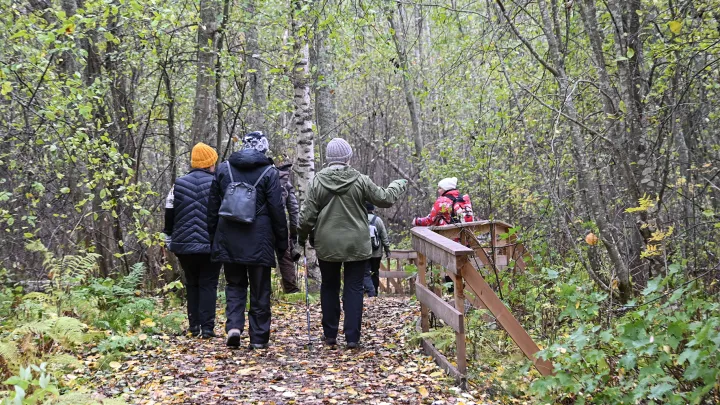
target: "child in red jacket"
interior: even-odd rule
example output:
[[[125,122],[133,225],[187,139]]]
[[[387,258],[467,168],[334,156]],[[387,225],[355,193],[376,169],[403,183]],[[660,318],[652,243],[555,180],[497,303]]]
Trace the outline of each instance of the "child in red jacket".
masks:
[[[461,197],[457,188],[457,178],[445,178],[438,183],[438,197],[433,206],[430,213],[427,217],[420,217],[413,220],[413,226],[437,226],[463,222],[470,222],[475,221],[469,196],[466,194]]]

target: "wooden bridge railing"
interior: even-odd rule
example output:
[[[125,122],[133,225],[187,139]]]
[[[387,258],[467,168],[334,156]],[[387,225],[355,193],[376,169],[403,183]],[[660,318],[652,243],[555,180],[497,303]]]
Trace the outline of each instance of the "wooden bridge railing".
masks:
[[[487,265],[497,266],[500,262],[496,244],[495,225],[486,221],[477,223],[457,224],[444,227],[428,228],[417,227],[412,229],[412,245],[417,254],[417,268],[416,295],[421,304],[420,328],[424,332],[429,332],[429,314],[430,310],[456,332],[456,367],[426,339],[422,341],[425,352],[434,357],[437,363],[462,384],[466,385],[467,366],[465,337],[465,288],[469,289],[476,297],[468,301],[477,308],[489,310],[527,357],[532,360],[534,365],[542,375],[552,374],[553,366],[551,362],[538,359],[535,354],[540,350],[531,338],[496,294],[476,267]],[[454,281],[454,306],[447,303],[427,286],[427,264],[428,260],[444,267],[448,276]],[[490,246],[482,246],[477,237],[472,237],[461,229],[466,228],[471,232],[485,226],[492,233]],[[474,260],[470,260],[473,256],[479,257],[483,265],[477,266]],[[471,246],[470,248],[449,238],[459,240]],[[492,252],[487,252],[488,247]]]
[[[379,274],[380,280],[380,292],[395,294],[406,294],[415,295],[415,275],[411,273],[406,272],[404,268],[404,264],[417,264],[417,253],[412,250],[391,250],[390,257],[382,263]],[[408,286],[407,291],[403,286],[403,281],[407,281]],[[393,261],[395,265],[395,271],[392,267]]]

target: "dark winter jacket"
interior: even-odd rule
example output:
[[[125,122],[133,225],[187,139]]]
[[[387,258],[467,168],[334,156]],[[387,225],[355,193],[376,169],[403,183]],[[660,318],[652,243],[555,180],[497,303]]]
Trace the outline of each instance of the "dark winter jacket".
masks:
[[[294,188],[290,180],[290,170],[293,164],[284,164],[277,167],[279,173],[279,177],[282,189],[283,199],[283,203],[287,210],[289,225],[289,232],[291,235],[291,240],[296,238],[292,235],[297,235],[297,230],[299,219],[299,206],[297,198],[295,194]]]
[[[283,254],[288,246],[288,233],[285,213],[282,201],[282,193],[277,170],[269,170],[257,185],[257,206],[259,211],[253,224],[245,224],[227,220],[217,215],[226,190],[231,181],[228,172],[228,164],[224,161],[219,166],[211,186],[208,210],[208,227],[212,243],[212,261],[216,262],[241,264],[268,267],[275,267],[276,263],[275,258],[276,250]],[[254,184],[272,161],[263,154],[253,149],[244,149],[232,154],[228,160],[233,171],[234,180]]]
[[[207,211],[210,189],[214,176],[210,171],[203,169],[194,169],[184,176],[178,178],[166,201],[166,215],[165,234],[171,237],[171,242],[168,249],[177,255],[196,254],[209,254],[211,250]]]

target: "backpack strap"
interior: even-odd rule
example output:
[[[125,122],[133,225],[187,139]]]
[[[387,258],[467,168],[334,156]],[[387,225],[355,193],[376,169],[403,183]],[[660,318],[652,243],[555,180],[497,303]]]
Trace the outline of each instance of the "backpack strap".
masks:
[[[230,161],[226,161],[230,178],[231,184],[234,183],[234,180],[232,172],[232,168],[229,162]]]
[[[374,215],[370,222],[371,223],[369,224],[374,226],[375,224],[375,222],[378,216],[376,215]]]
[[[274,167],[273,165],[269,165],[263,172],[252,186],[256,188],[260,181],[265,175],[268,171]]]

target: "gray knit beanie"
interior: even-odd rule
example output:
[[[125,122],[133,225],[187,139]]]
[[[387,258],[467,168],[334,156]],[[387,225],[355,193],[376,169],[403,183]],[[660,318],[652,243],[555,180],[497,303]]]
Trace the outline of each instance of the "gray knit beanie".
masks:
[[[352,156],[353,152],[351,146],[344,139],[340,138],[333,138],[328,144],[326,150],[326,160],[329,164],[336,163],[347,164]]]

